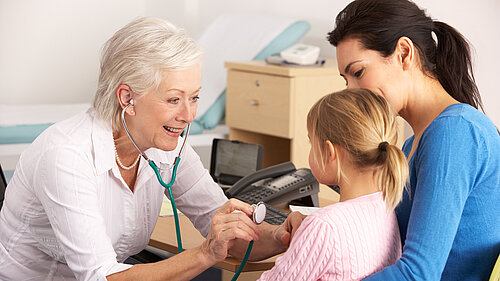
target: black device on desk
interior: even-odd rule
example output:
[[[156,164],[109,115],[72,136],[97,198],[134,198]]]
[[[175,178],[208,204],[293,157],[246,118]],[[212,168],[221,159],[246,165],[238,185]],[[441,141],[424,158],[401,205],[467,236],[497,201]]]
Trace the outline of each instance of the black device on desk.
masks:
[[[227,197],[234,197],[246,202],[253,204],[261,201],[273,205],[298,199],[307,198],[312,206],[319,207],[318,193],[319,191],[319,184],[312,174],[311,170],[306,168],[296,169],[292,162],[286,162],[257,171],[243,178],[234,184],[231,188],[226,191]]]
[[[295,199],[305,199],[310,203],[307,205],[318,206],[318,199],[319,185],[309,169],[296,169],[292,162],[288,162],[280,164],[260,170],[262,166],[263,147],[260,145],[222,139],[214,139],[212,147],[210,173],[216,182],[224,189],[226,194],[229,198],[233,197],[251,204],[255,204],[261,201],[266,204],[267,210],[265,221],[271,224],[281,224],[289,214],[270,205],[291,201]]]
[[[296,170],[292,162],[286,162],[257,171],[243,178],[234,184],[231,188],[226,191],[226,195],[230,198],[236,198],[251,204],[254,204],[261,201],[266,203],[267,211],[265,219],[269,224],[278,225],[282,224],[286,219],[289,214],[270,205],[291,201],[295,199],[309,199],[310,204],[317,207],[319,206],[318,197],[319,185],[309,169],[304,168]]]
[[[214,138],[212,144],[210,168],[210,174],[214,180],[216,182],[224,189],[226,189],[245,176],[254,172],[262,168],[263,149],[262,145],[245,143],[244,142],[221,139]]]

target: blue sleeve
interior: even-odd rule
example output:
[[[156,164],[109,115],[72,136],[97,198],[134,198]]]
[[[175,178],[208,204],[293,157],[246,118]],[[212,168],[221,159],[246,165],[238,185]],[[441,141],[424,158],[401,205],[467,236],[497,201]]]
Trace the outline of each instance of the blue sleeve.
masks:
[[[473,185],[476,175],[481,168],[481,160],[484,156],[484,143],[478,128],[459,116],[452,116],[435,119],[424,132],[421,139],[410,168],[416,175],[416,182],[410,183],[412,192],[410,195],[413,199],[405,243],[402,256],[394,265],[386,268],[380,272],[363,280],[440,280],[450,252],[461,218],[465,203]]]

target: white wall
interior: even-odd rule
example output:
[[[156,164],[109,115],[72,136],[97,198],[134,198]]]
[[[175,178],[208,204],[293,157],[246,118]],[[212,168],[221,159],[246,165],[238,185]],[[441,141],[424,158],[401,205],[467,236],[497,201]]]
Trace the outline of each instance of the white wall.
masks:
[[[52,0],[43,1],[31,0],[22,0],[18,1],[0,0],[0,103],[7,104],[65,103],[80,102],[90,102],[95,92],[98,76],[100,50],[106,40],[118,29],[133,19],[145,13],[145,4],[141,1],[126,0],[109,2],[96,0],[78,1]]]
[[[326,34],[332,29],[335,16],[350,0],[316,0],[312,1],[292,0],[215,0],[211,1],[191,0],[144,0],[104,1],[24,0],[16,1],[0,0],[0,103],[13,104],[90,102],[97,84],[99,52],[105,41],[119,28],[131,20],[140,16],[155,16],[165,18],[185,28],[196,38],[217,15],[234,12],[251,12],[294,17],[309,21],[312,27],[302,42],[320,46],[324,57],[335,57],[335,49],[326,42]],[[499,74],[500,56],[498,49],[500,45],[500,0],[467,1],[463,0],[415,0],[421,7],[425,7],[430,15],[455,27],[466,36],[475,48],[475,74],[487,113],[497,126],[500,126],[500,97],[495,82]]]

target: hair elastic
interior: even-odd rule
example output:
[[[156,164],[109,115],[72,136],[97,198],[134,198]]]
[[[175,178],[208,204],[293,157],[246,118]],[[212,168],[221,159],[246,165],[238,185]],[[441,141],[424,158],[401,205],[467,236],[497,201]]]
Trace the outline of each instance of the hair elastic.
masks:
[[[379,150],[381,151],[385,151],[387,150],[387,146],[390,144],[386,141],[382,142],[381,142],[378,147]]]

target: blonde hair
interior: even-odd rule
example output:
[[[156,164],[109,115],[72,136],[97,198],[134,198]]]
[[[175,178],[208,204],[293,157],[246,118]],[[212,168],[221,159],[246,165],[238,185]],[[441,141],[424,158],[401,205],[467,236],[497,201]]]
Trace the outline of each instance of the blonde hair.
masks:
[[[164,20],[156,18],[140,18],[128,24],[113,35],[105,44],[102,51],[98,87],[93,102],[93,106],[96,110],[99,118],[105,121],[111,121],[113,130],[119,130],[121,107],[117,98],[116,91],[119,85],[126,84],[133,90],[135,94],[139,94],[157,89],[161,82],[161,70],[181,70],[189,68],[200,62],[203,54],[201,49],[194,40],[187,35],[184,30]]]
[[[313,105],[308,114],[307,124],[313,149],[318,149],[320,159],[316,159],[318,165],[324,169],[326,152],[328,148],[326,144],[327,140],[342,147],[349,155],[350,160],[357,168],[365,168],[374,167],[380,169],[378,182],[385,198],[388,210],[394,209],[401,200],[403,191],[408,177],[408,165],[404,153],[396,146],[398,135],[396,116],[384,98],[374,94],[370,91],[365,89],[348,89],[327,95]],[[338,161],[338,180],[343,176]]]

